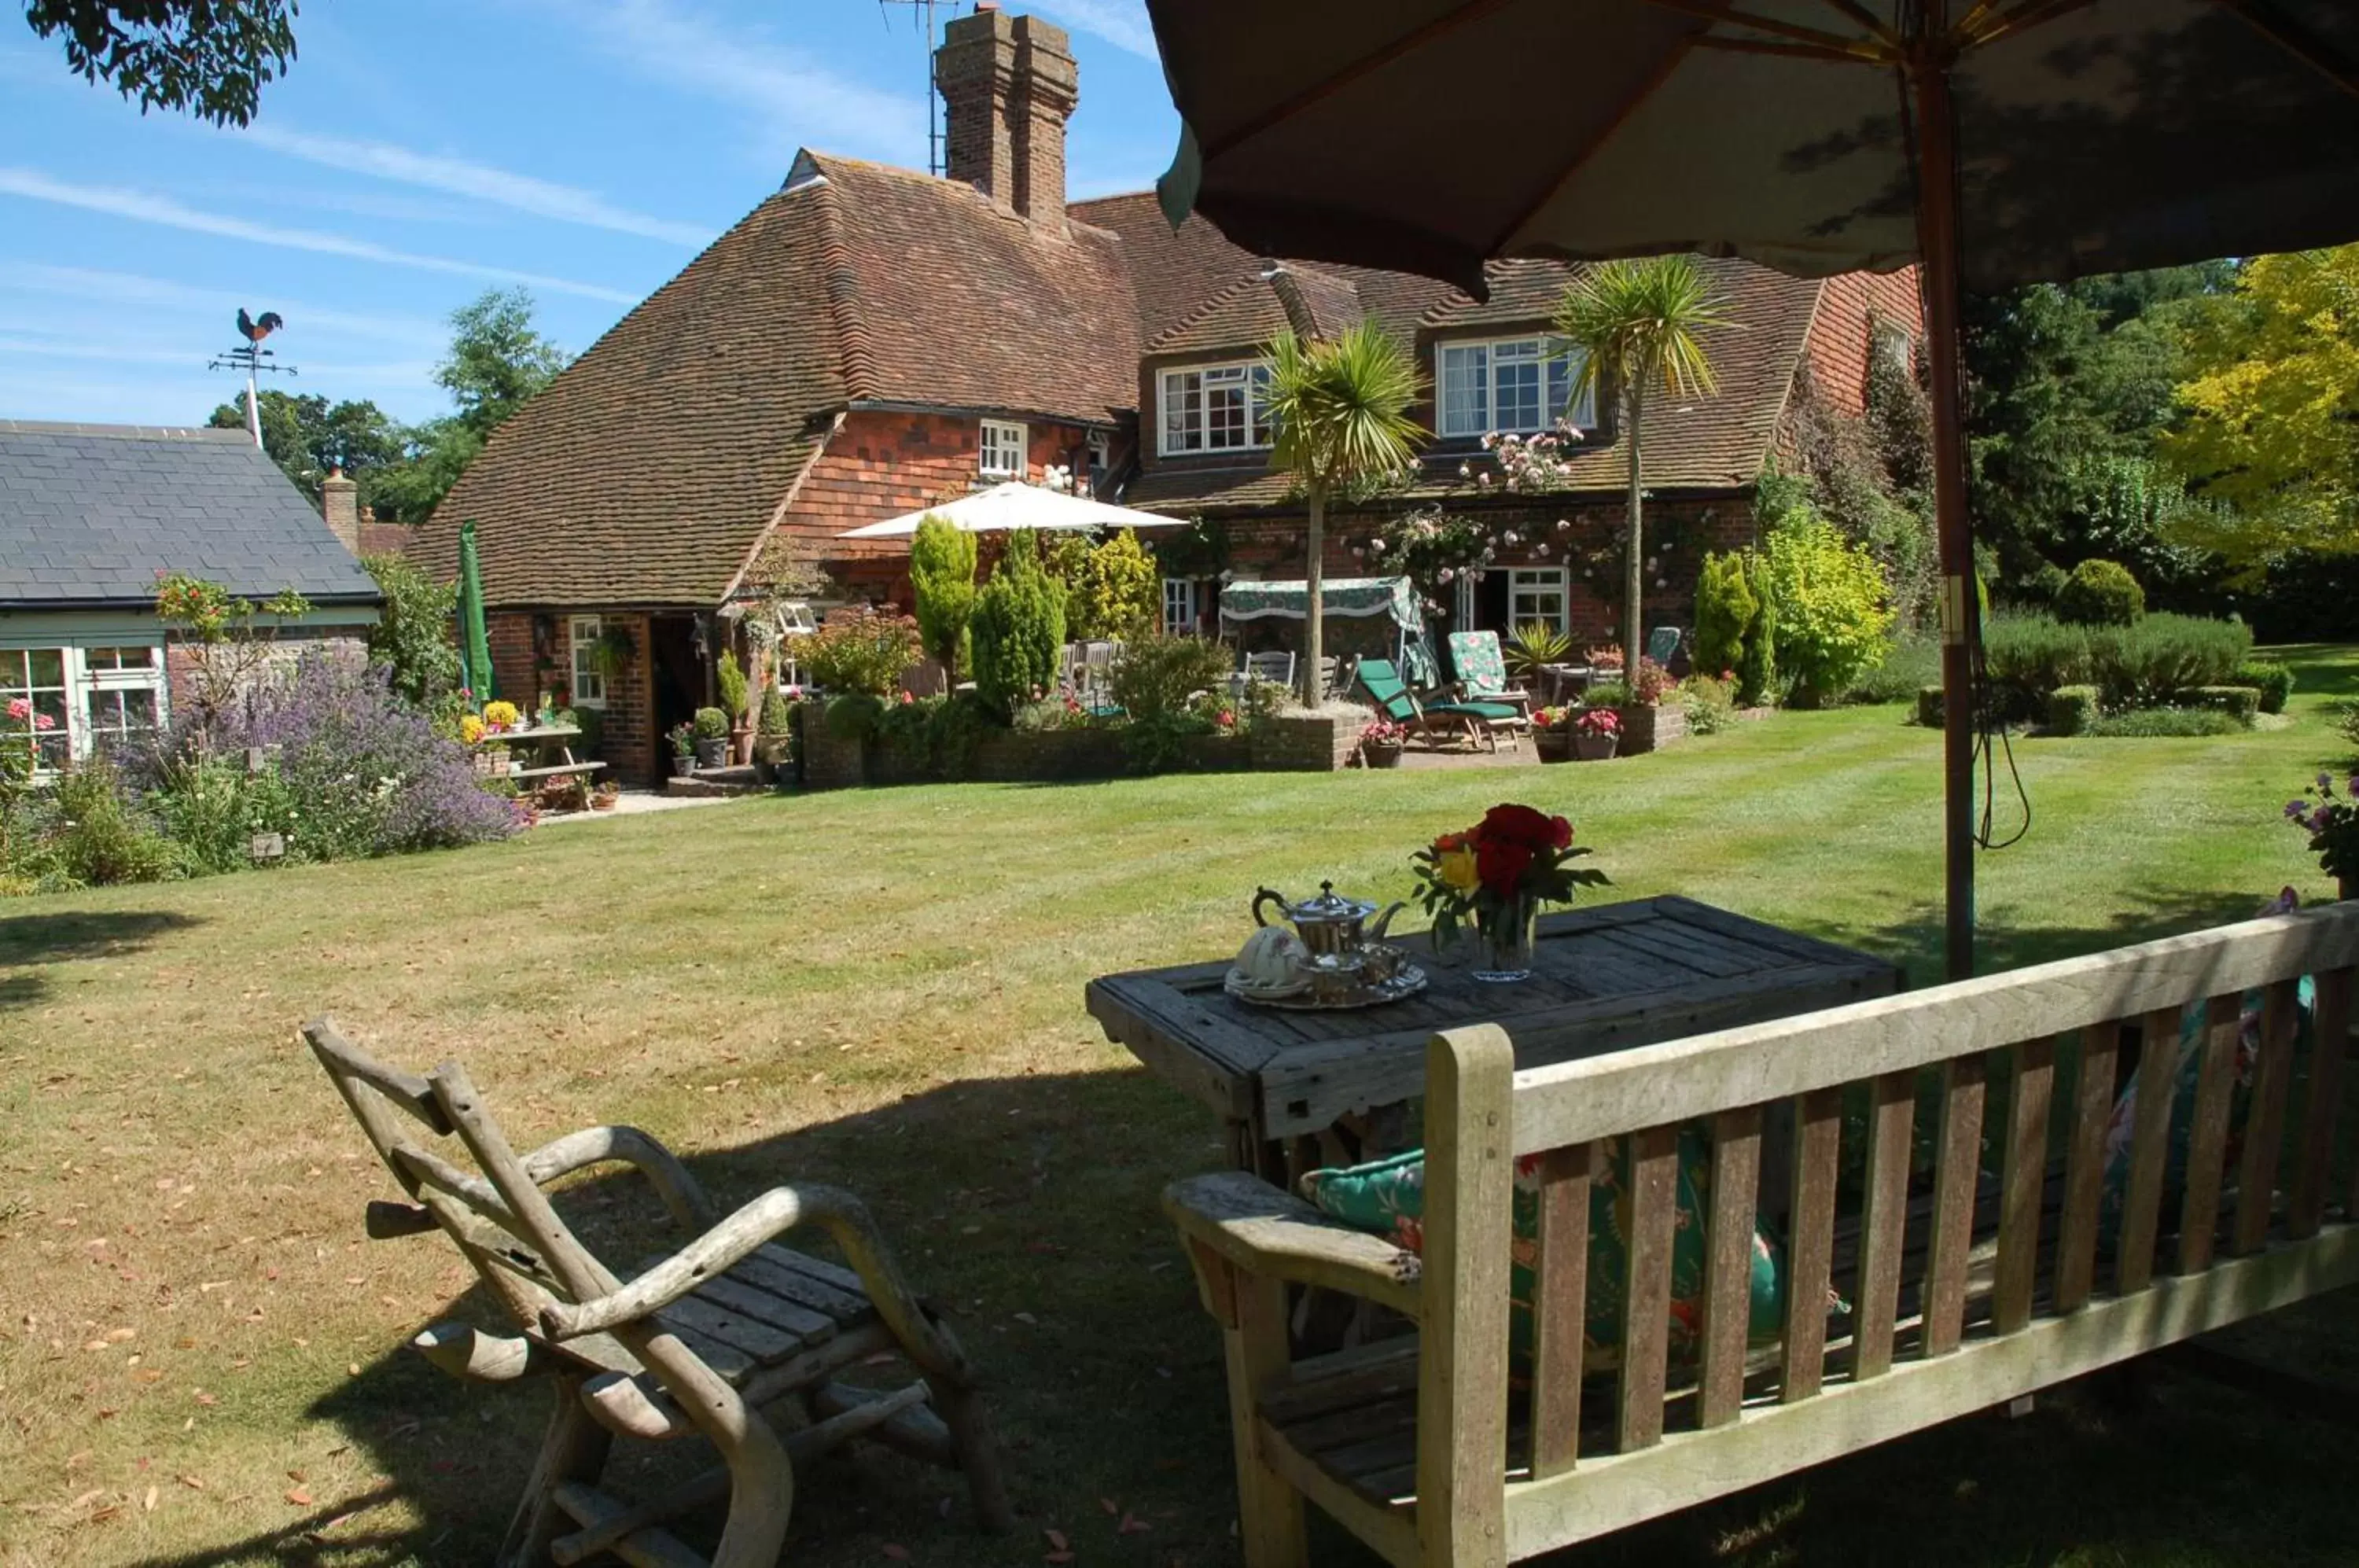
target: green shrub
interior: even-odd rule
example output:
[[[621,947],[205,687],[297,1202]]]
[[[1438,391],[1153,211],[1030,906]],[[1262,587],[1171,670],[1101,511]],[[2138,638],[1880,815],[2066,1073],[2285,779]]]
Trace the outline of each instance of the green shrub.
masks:
[[[2061,687],[2092,683],[2093,674],[2089,636],[2082,628],[2062,624],[2048,614],[2033,613],[1996,615],[1984,628],[1984,655],[1991,701],[2000,719],[2025,723],[2044,715],[2047,695]]]
[[[1779,677],[1777,645],[1777,608],[1775,584],[1766,561],[1756,552],[1747,551],[1743,558],[1743,580],[1755,606],[1743,636],[1742,649],[1736,670],[1738,680],[1738,702],[1744,706],[1759,706],[1776,700]]]
[[[799,640],[796,651],[800,665],[816,685],[833,694],[863,692],[882,698],[891,696],[899,687],[902,677],[920,658],[917,623],[907,617],[884,615],[864,605],[855,611],[832,613],[819,631]]]
[[[2060,687],[2049,696],[2046,712],[2047,725],[2051,732],[2060,735],[2075,735],[2092,732],[2102,717],[2099,690],[2093,686],[2082,684]]]
[[[1711,735],[1725,728],[1735,720],[1734,681],[1698,673],[1680,682],[1677,690],[1690,730],[1699,735]]]
[[[1134,530],[1125,528],[1099,543],[1076,551],[1066,562],[1068,637],[1073,640],[1131,639],[1147,635],[1159,624],[1161,575],[1154,559],[1143,549]],[[1082,544],[1078,536],[1063,536]]]
[[[1898,636],[1887,644],[1877,661],[1856,676],[1845,696],[1850,702],[1870,703],[1894,703],[1912,701],[1921,688],[1930,684],[1938,685],[1940,678],[1940,653],[1938,642],[1927,635],[1910,633]]]
[[[2070,579],[2068,573],[2051,562],[2044,561],[2023,577],[2014,592],[2008,595],[2010,602],[2025,607],[2053,614],[2058,598]]]
[[[1915,722],[1921,726],[1938,730],[1944,727],[1945,690],[1940,684],[1927,684],[1919,688],[1916,695]]]
[[[2093,736],[2111,738],[2152,738],[2215,736],[2240,733],[2245,726],[2229,713],[2211,710],[2160,707],[2141,709],[2098,720],[2085,733]]]
[[[942,696],[881,703],[873,722],[872,731],[875,740],[907,761],[929,770],[930,757],[929,734],[936,713],[947,703]]]
[[[1188,758],[1189,741],[1212,733],[1216,725],[1209,718],[1183,710],[1160,712],[1143,717],[1136,717],[1120,728],[1121,744],[1132,770],[1144,774],[1170,771],[1184,766]]]
[[[1745,634],[1761,608],[1746,580],[1745,563],[1739,553],[1707,554],[1701,570],[1697,591],[1692,660],[1695,670],[1713,675],[1735,670],[1744,659]]]
[[[954,683],[972,659],[967,638],[979,592],[976,580],[978,555],[976,536],[960,529],[939,516],[929,514],[922,519],[911,542],[909,570],[915,601],[915,617],[924,651],[942,665]]]
[[[375,582],[385,600],[377,622],[367,630],[367,648],[371,660],[389,668],[393,688],[413,705],[430,713],[457,692],[461,666],[453,631],[458,584],[439,584],[423,568],[399,552],[364,556],[361,563]]]
[[[275,766],[249,774],[242,763],[218,759],[201,761],[190,756],[160,765],[147,799],[166,836],[178,845],[185,871],[193,876],[225,874],[252,866],[251,842],[256,833],[274,832],[284,833],[288,860],[305,859],[303,839],[298,832],[298,800]]]
[[[723,709],[716,707],[702,707],[695,711],[693,724],[696,739],[707,741],[725,739],[730,733],[730,716]]]
[[[853,692],[834,698],[827,703],[824,720],[829,735],[843,741],[866,741],[877,733],[887,705],[881,697],[866,692]]]
[[[1010,536],[1006,550],[978,600],[972,626],[973,655],[977,692],[994,713],[1012,713],[1017,706],[1052,694],[1058,681],[1060,658],[1066,638],[1065,589],[1041,568],[1032,533],[1021,530]]]
[[[122,777],[103,756],[76,765],[60,777],[55,788],[55,825],[48,848],[57,874],[76,885],[91,887],[157,881],[182,873],[182,862],[174,844],[157,832],[153,823],[127,801]]]
[[[2172,705],[2184,708],[2201,709],[2228,713],[2247,726],[2260,709],[2262,692],[2258,687],[2233,685],[2188,687],[2175,693]]]
[[[1081,710],[1077,702],[1063,697],[1051,697],[1020,705],[1012,715],[1011,727],[1021,733],[1046,733],[1089,726],[1090,716]]]
[[[928,761],[934,774],[947,779],[961,779],[973,775],[975,751],[985,738],[1003,730],[1005,726],[973,691],[958,691],[933,707],[927,734]]]
[[[1582,704],[1591,707],[1622,707],[1630,702],[1629,690],[1626,684],[1619,681],[1610,681],[1592,684],[1582,695]]]
[[[2339,706],[2336,723],[2338,730],[2343,738],[2355,747],[2359,747],[2359,702],[2345,702]]]
[[[766,693],[761,706],[757,733],[766,737],[791,734],[793,711],[797,703],[783,691],[774,689]]]
[[[2098,626],[2125,626],[2135,624],[2146,612],[2144,591],[2127,569],[2114,561],[2093,559],[2081,562],[2055,595],[2055,615],[2067,624]]]
[[[1224,691],[1232,660],[1228,649],[1219,643],[1198,637],[1153,635],[1126,645],[1110,677],[1111,698],[1136,723],[1186,710],[1190,697],[1201,691]]]
[[[729,724],[734,724],[746,715],[747,680],[734,650],[723,648],[717,666],[716,678],[721,698],[721,704]]]
[[[2252,641],[2250,628],[2242,623],[2169,614],[2147,615],[2132,626],[2092,628],[2088,633],[2093,678],[2104,691],[2108,710],[2119,711],[2168,704],[2177,691],[2189,687],[2230,685],[2237,669],[2248,659]]]
[[[2253,659],[2240,664],[2231,677],[2231,684],[2255,687],[2261,691],[2259,712],[2274,714],[2282,713],[2294,687],[2295,678],[2290,667],[2281,662]]]
[[[1793,681],[1795,702],[1813,706],[1840,696],[1879,652],[1896,620],[1880,567],[1871,553],[1846,539],[1833,526],[1807,507],[1799,509],[1769,533],[1764,550],[1774,593],[1778,665]]]

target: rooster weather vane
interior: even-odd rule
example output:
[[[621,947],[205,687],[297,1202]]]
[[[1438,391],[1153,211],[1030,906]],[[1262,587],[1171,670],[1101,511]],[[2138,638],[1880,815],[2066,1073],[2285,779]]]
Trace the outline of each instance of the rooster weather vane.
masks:
[[[263,445],[256,384],[258,372],[297,374],[295,366],[267,363],[275,358],[275,352],[260,347],[263,341],[286,325],[281,315],[267,310],[255,318],[241,306],[234,320],[244,343],[212,358],[208,369],[243,370],[246,381],[245,398],[248,430],[257,448]]]

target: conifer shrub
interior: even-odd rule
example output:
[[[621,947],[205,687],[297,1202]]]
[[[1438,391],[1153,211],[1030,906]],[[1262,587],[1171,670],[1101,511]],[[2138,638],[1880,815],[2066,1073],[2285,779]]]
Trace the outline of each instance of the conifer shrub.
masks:
[[[995,713],[1012,715],[1017,707],[1051,692],[1058,682],[1060,655],[1065,641],[1065,589],[1040,564],[1033,534],[1023,530],[1010,535],[1006,549],[978,599],[972,625],[973,657],[977,694]]]

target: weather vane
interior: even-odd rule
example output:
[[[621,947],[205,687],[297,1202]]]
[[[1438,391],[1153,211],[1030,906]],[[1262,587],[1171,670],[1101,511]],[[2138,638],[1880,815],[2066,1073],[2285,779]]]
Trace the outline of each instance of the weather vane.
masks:
[[[258,372],[298,374],[296,367],[270,363],[276,354],[260,346],[263,341],[286,323],[277,312],[266,310],[258,318],[251,317],[243,306],[236,313],[236,326],[245,341],[243,344],[212,359],[207,368],[244,370],[246,386],[246,408],[249,431],[257,448],[263,446],[256,382]]]

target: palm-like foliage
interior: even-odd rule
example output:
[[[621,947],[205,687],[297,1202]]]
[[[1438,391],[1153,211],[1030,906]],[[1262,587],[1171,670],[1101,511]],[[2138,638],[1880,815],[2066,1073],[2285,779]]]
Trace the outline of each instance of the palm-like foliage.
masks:
[[[1555,314],[1555,331],[1582,354],[1573,380],[1572,397],[1610,386],[1619,387],[1628,424],[1629,457],[1624,648],[1626,668],[1635,675],[1644,644],[1642,602],[1644,559],[1642,517],[1641,439],[1646,395],[1657,386],[1673,397],[1710,395],[1717,386],[1701,336],[1734,322],[1692,256],[1676,255],[1648,259],[1610,261],[1587,269],[1571,284]]]
[[[1422,430],[1407,413],[1423,392],[1423,380],[1413,359],[1372,320],[1364,320],[1334,338],[1305,343],[1288,332],[1270,343],[1271,374],[1266,407],[1274,427],[1271,465],[1294,474],[1303,487],[1308,506],[1306,650],[1302,679],[1306,702],[1319,703],[1323,637],[1321,595],[1324,515],[1331,496],[1408,466]]]

